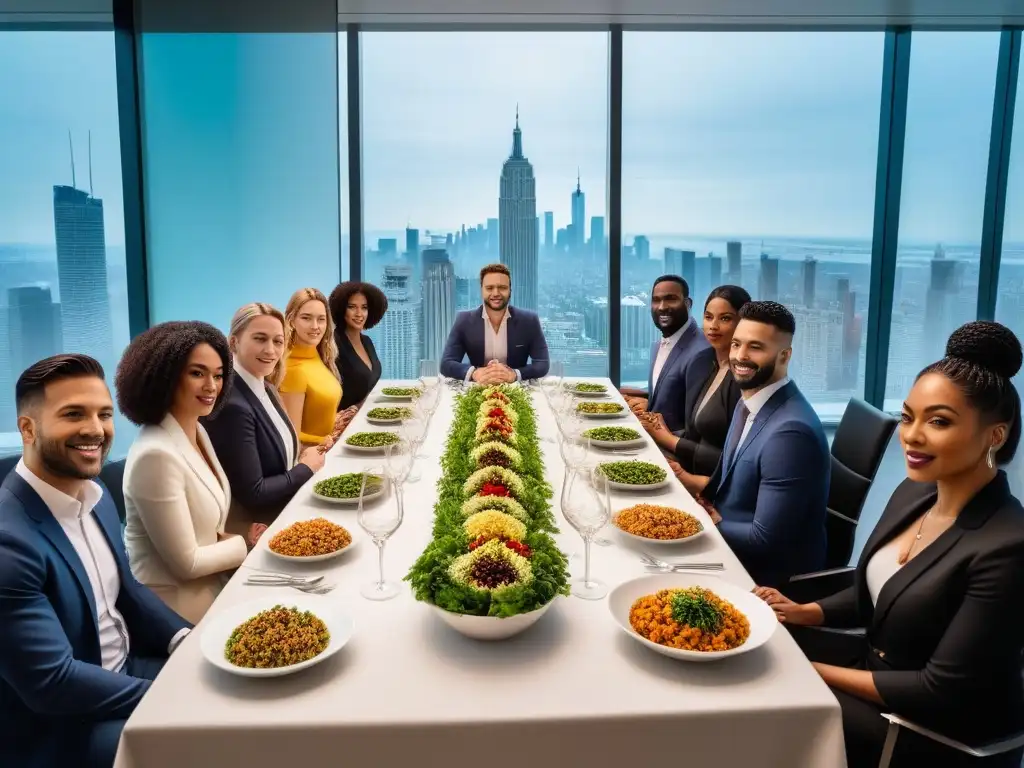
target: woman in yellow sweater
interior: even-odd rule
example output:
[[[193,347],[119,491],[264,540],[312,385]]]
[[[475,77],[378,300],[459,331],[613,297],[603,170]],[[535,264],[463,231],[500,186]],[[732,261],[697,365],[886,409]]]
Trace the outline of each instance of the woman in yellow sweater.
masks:
[[[342,430],[352,416],[346,412],[338,413],[337,409],[342,396],[342,387],[336,366],[337,350],[332,319],[327,307],[327,298],[316,288],[304,288],[294,293],[286,306],[286,374],[279,389],[287,412],[303,445],[332,445],[332,435]]]

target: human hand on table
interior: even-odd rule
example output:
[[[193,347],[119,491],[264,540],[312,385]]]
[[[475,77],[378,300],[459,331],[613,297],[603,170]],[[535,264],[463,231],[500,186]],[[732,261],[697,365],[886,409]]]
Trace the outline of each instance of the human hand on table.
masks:
[[[625,397],[627,404],[634,415],[641,416],[639,415],[646,412],[648,402],[647,398],[639,397]]]
[[[711,517],[713,524],[717,526],[722,520],[721,516],[712,504],[699,494],[695,494],[695,499],[709,515]]]
[[[335,419],[333,429],[333,433],[339,433],[344,430],[358,411],[358,406],[352,406],[338,413]]]
[[[507,366],[495,360],[491,360],[486,366],[476,368],[471,377],[473,381],[485,385],[489,385],[514,382],[516,378],[515,372]]]
[[[299,463],[304,464],[308,467],[315,473],[323,467],[325,462],[325,451],[321,451],[320,446],[312,446],[303,450],[299,458]]]
[[[751,591],[758,597],[765,601],[773,610],[779,622],[794,625],[813,626],[822,624],[823,614],[817,603],[799,604],[791,600],[774,588],[757,586]]]
[[[653,437],[657,437],[661,434],[671,434],[661,413],[649,413],[645,412],[638,418],[645,430]]]
[[[320,454],[324,454],[332,448],[336,441],[336,436],[332,434],[324,438],[324,439],[318,446],[314,446]]]
[[[267,530],[268,526],[261,523],[252,523],[249,528],[245,538],[249,549],[254,548],[261,535]]]

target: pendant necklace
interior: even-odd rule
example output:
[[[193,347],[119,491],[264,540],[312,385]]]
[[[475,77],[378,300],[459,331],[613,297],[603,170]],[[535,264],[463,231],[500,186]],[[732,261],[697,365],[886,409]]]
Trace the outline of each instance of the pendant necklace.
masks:
[[[916,534],[905,551],[901,553],[898,559],[898,564],[902,566],[908,561],[916,543],[921,540],[922,536],[923,525],[928,518],[934,508],[933,506],[923,515],[918,527]]]

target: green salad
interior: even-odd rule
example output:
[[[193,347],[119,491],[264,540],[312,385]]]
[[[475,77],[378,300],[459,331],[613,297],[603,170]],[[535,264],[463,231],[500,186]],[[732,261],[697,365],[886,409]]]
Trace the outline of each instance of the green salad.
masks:
[[[580,382],[571,387],[571,389],[576,392],[583,393],[605,393],[607,389],[606,385],[595,383]]]
[[[395,444],[400,441],[400,437],[396,433],[384,431],[376,431],[374,432],[360,432],[352,435],[346,439],[346,444],[351,446],[368,448],[383,447]]]
[[[633,460],[602,463],[599,467],[602,473],[612,482],[631,485],[652,485],[663,482],[667,475],[666,471],[658,466],[648,462]]]
[[[370,410],[367,414],[368,419],[391,421],[410,418],[412,415],[412,409],[405,407],[377,407]]]
[[[321,480],[314,484],[313,491],[318,495],[331,498],[342,499],[358,498],[362,487],[363,477],[362,473],[346,473]],[[382,478],[376,475],[367,477],[366,494],[373,493],[379,491],[382,485]]]
[[[582,402],[577,405],[576,410],[581,413],[588,414],[612,414],[621,412],[625,409],[621,404],[617,403],[603,402]]]
[[[413,387],[384,387],[381,391],[383,395],[394,397],[418,397],[420,394],[420,389]]]
[[[602,442],[624,442],[636,440],[641,438],[641,434],[635,429],[624,427],[610,426],[612,427],[599,427],[587,430],[582,434],[586,437],[592,440]]]

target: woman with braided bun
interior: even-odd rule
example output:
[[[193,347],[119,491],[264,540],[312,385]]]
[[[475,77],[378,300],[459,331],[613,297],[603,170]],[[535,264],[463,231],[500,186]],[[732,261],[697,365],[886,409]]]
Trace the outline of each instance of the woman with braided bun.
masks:
[[[1020,669],[1024,647],[1024,509],[1010,491],[1004,467],[1013,457],[1021,437],[1020,398],[1011,381],[1022,365],[1022,345],[1010,330],[995,322],[976,321],[955,330],[947,344],[945,358],[923,369],[903,405],[899,434],[909,477],[894,492],[860,557],[852,587],[814,603],[797,604],[773,589],[758,587],[754,591],[773,607],[780,622],[800,629],[793,632],[841,703],[849,768],[878,765],[889,723],[880,714],[890,712],[971,746],[999,740],[1024,728],[1024,688]],[[977,760],[902,727],[897,740],[892,765],[954,766],[959,765],[1020,766],[1023,749]],[[813,627],[866,627],[866,643],[853,658],[827,651]]]

